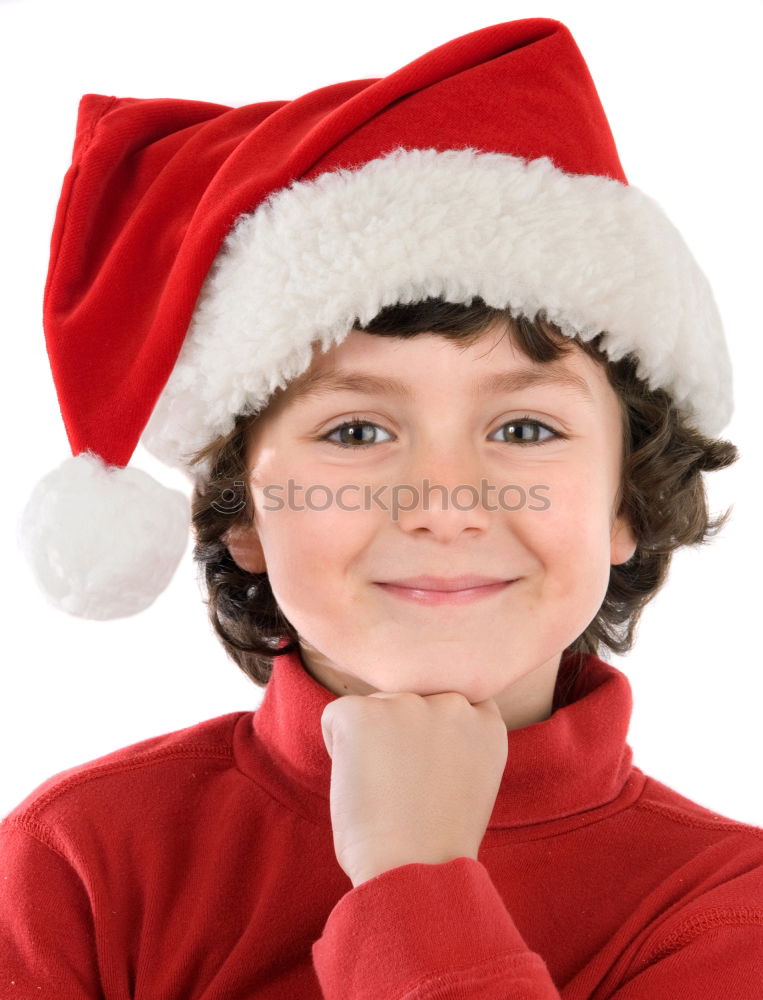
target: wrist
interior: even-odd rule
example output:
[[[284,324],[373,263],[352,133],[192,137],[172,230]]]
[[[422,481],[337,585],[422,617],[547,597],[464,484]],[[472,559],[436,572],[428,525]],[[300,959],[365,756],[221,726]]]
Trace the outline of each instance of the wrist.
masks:
[[[367,881],[384,873],[409,864],[419,864],[436,865],[445,864],[462,857],[468,857],[474,860],[478,859],[465,852],[458,854],[454,853],[435,855],[420,855],[403,860],[381,862],[367,866],[350,877],[354,888]]]

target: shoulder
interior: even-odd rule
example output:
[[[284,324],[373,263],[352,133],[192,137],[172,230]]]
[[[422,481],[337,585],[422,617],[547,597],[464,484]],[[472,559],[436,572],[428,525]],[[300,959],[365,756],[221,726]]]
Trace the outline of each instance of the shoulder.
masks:
[[[763,828],[731,818],[689,799],[656,779],[647,776],[642,794],[634,804],[639,816],[638,826],[655,851],[671,859],[671,871],[668,880],[674,887],[673,913],[666,926],[676,922],[701,925],[710,914],[722,921],[763,923]]]
[[[724,835],[741,838],[759,846],[763,852],[763,828],[731,818],[688,798],[669,786],[646,774],[642,793],[634,805],[646,815],[651,814],[660,820],[664,824],[693,829],[701,833],[714,833],[719,835],[710,839],[723,839]]]
[[[117,812],[128,804],[147,803],[153,795],[171,793],[185,785],[184,774],[208,778],[231,767],[233,760],[232,734],[236,723],[251,712],[238,711],[136,742],[54,774],[35,788],[2,819],[2,827],[20,825],[44,839],[43,834],[48,824],[70,826],[76,815],[97,815],[104,811]]]

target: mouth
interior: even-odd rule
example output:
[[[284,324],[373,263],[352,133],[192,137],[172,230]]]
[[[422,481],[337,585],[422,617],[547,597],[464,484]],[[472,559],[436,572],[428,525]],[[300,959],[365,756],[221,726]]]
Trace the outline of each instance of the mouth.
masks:
[[[419,586],[402,585],[395,583],[376,583],[382,590],[394,598],[404,600],[425,606],[452,605],[466,604],[485,599],[503,592],[518,580],[499,580],[475,586],[462,586],[457,589],[436,589]]]
[[[442,577],[431,575],[422,575],[379,582],[401,587],[424,590],[443,591],[456,591],[480,587],[499,583],[512,582],[500,577],[467,574],[453,577]]]

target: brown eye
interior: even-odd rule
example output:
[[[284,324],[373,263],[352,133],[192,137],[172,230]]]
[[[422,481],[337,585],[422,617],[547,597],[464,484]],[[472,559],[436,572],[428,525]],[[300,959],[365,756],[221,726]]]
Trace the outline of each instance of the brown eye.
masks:
[[[519,434],[519,440],[507,440],[507,443],[532,444],[542,444],[546,442],[563,436],[542,422],[527,416],[520,419],[513,420],[506,423],[498,430],[502,432],[505,428],[509,429],[509,434]],[[538,433],[541,429],[549,432],[551,437],[539,439]]]
[[[369,421],[357,420],[351,420],[344,422],[324,435],[322,440],[326,440],[341,447],[358,449],[370,446],[371,444],[378,443],[373,440],[373,431],[366,433],[366,429],[376,428],[384,433],[388,433],[378,425]],[[331,440],[334,434],[340,434],[340,440]]]

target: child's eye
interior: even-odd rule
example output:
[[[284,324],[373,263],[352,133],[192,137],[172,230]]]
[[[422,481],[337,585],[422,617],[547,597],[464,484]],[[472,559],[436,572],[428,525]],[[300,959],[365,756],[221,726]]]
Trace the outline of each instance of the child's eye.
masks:
[[[521,418],[512,420],[502,425],[499,431],[503,431],[506,428],[510,428],[515,431],[519,427],[523,432],[528,426],[532,429],[539,428],[548,432],[551,436],[544,439],[536,440],[529,440],[523,439],[517,442],[521,444],[542,444],[555,438],[560,439],[567,436],[553,429],[544,423],[527,415]],[[506,443],[514,443],[510,441]]]
[[[379,425],[358,418],[354,418],[344,422],[333,429],[326,434],[321,439],[345,448],[364,448],[375,442],[368,439],[368,435],[363,435],[362,431],[357,435],[357,429],[362,428],[375,428],[383,430]],[[346,443],[343,441],[331,441],[331,435],[337,433],[341,433],[346,430],[349,432],[351,428],[354,436],[350,436],[350,441],[355,441],[355,444]]]
[[[340,447],[360,449],[368,447],[377,442],[371,440],[373,433],[369,435],[364,434],[361,428],[375,428],[387,433],[380,425],[358,418],[354,418],[339,425],[320,438]],[[530,440],[522,439],[514,441],[504,439],[506,443],[516,443],[524,445],[536,445],[545,443],[556,438],[562,438],[566,436],[549,427],[541,421],[526,416],[522,418],[512,420],[500,426],[499,431],[509,427],[514,434],[519,429],[520,435],[524,434],[527,427],[546,430],[552,436],[539,440]],[[331,436],[337,433],[341,435],[344,430],[351,434],[350,441],[354,443],[331,439]],[[530,433],[538,435],[534,429]]]

